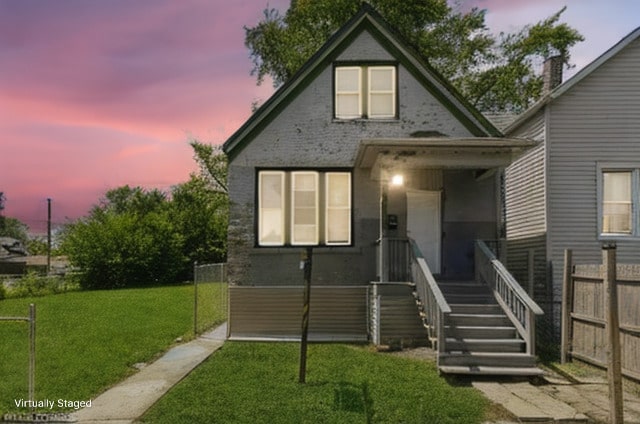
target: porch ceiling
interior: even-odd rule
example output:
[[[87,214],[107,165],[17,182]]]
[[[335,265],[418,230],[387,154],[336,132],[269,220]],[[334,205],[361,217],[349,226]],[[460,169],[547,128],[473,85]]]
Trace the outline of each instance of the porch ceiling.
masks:
[[[465,169],[486,169],[507,166],[527,150],[536,145],[535,141],[525,139],[503,138],[405,138],[401,139],[365,139],[361,141],[355,163],[356,167],[372,169],[372,179],[386,171],[396,171],[404,169],[432,169],[436,168]]]

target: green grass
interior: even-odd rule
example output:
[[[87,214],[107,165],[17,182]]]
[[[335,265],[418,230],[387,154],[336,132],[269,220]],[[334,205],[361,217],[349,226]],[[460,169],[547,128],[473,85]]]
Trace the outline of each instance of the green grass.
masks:
[[[133,364],[149,361],[168,348],[179,337],[193,337],[193,286],[177,286],[126,290],[73,292],[37,298],[7,299],[0,301],[0,316],[28,316],[28,303],[35,303],[37,308],[37,351],[35,395],[36,399],[88,400],[134,372]],[[14,399],[28,398],[28,324],[23,322],[0,322],[0,413],[13,412],[26,412],[15,408]],[[220,322],[225,319],[224,312],[217,308],[215,321]]]
[[[299,345],[288,343],[253,343],[227,342],[223,347],[157,403],[141,420],[148,423],[306,423],[456,423],[481,423],[491,405],[478,391],[468,387],[454,387],[438,376],[434,363],[380,354],[363,347],[327,344],[312,344],[309,348],[306,384],[298,384]]]

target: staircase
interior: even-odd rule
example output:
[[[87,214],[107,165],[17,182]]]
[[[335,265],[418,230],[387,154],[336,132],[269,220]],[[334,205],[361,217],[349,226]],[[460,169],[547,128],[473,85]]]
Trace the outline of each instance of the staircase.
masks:
[[[471,281],[439,281],[438,285],[451,310],[444,321],[444,349],[439,349],[439,368],[442,373],[481,375],[510,375],[525,376],[538,375],[543,372],[535,366],[535,356],[526,352],[526,343],[519,335],[517,329],[498,303],[488,286]]]

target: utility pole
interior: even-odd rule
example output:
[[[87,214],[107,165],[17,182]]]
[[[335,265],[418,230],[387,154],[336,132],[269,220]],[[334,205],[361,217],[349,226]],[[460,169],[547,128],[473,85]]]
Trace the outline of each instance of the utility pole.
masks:
[[[47,230],[47,266],[46,271],[48,276],[50,274],[51,266],[51,202],[52,198],[47,198],[48,207]]]

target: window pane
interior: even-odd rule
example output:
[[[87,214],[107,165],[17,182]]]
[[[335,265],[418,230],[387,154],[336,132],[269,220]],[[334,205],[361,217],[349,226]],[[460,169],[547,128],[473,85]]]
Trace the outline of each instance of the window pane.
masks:
[[[326,202],[325,231],[326,243],[335,245],[351,243],[351,173],[326,173]]]
[[[362,116],[360,106],[360,94],[338,94],[336,98],[336,117],[342,119],[350,119],[359,118]]]
[[[318,244],[318,174],[315,172],[292,172],[292,244]]]
[[[393,91],[395,81],[394,80],[394,68],[388,67],[379,68],[375,67],[370,68],[369,77],[370,90],[375,91]]]
[[[602,229],[603,233],[631,233],[632,221],[631,192],[631,172],[603,172],[603,203],[602,207],[603,215]]]
[[[336,88],[337,92],[360,92],[360,68],[356,67],[337,67],[336,70]]]
[[[372,118],[384,118],[382,117],[390,118],[395,116],[394,105],[394,94],[370,94],[369,116]]]
[[[369,68],[368,115],[371,118],[391,118],[395,117],[395,67],[390,67],[373,67]]]
[[[277,171],[264,171],[259,174],[259,198],[258,243],[261,245],[284,245],[284,239],[284,173]]]
[[[339,67],[335,69],[335,114],[337,118],[344,119],[352,119],[362,117],[361,70],[359,67]]]

